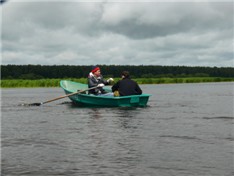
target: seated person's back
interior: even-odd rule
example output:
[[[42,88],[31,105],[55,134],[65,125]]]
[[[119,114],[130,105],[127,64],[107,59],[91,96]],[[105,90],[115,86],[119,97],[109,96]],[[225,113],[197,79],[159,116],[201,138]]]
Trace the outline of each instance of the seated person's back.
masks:
[[[130,79],[129,72],[125,71],[123,72],[122,73],[122,80],[118,81],[117,83],[112,86],[112,91],[115,92],[113,91],[118,91],[120,96],[137,95],[143,94],[142,93],[142,91],[138,84],[134,81]]]

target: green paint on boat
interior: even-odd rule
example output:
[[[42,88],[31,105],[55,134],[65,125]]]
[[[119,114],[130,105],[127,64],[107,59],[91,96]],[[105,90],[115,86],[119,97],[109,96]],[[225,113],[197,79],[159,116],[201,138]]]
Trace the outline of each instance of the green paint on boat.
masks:
[[[83,106],[88,106],[115,107],[143,107],[147,106],[147,103],[151,95],[149,94],[134,95],[128,96],[113,97],[111,96],[97,96],[88,94],[88,92],[82,92],[81,94],[77,94],[69,97],[71,101],[78,105]],[[88,89],[88,85],[80,83],[67,80],[61,80],[60,83],[61,88],[65,91],[66,94],[74,93],[75,92]],[[104,88],[106,91],[111,92],[110,86],[109,88]]]

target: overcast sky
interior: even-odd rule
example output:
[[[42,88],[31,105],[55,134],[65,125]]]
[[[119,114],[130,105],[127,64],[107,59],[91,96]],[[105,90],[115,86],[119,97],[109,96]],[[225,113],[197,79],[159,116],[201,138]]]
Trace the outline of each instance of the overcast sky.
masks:
[[[233,48],[234,13],[233,0],[213,1],[215,0],[199,1],[195,0],[173,1],[161,1],[132,0],[127,1],[94,0],[90,1],[68,0],[9,0],[1,5],[1,31],[2,35],[1,42],[2,47],[1,52],[1,61],[2,65],[11,64],[70,65],[93,65],[97,64],[116,65],[169,65],[234,67]]]

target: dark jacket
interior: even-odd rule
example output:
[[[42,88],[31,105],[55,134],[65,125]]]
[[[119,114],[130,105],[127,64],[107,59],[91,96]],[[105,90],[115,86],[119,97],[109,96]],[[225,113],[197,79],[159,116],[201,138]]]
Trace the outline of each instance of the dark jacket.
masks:
[[[142,94],[142,90],[141,89],[137,83],[129,78],[125,78],[119,81],[115,84],[112,87],[112,92],[117,91],[119,91],[120,96],[137,95],[138,95]]]
[[[103,83],[104,85],[108,85],[109,83],[101,76],[97,78],[94,76],[89,76],[88,79],[88,87],[90,88],[95,87],[99,84]],[[89,94],[93,94],[95,95],[108,93],[101,87],[95,89],[89,90]]]

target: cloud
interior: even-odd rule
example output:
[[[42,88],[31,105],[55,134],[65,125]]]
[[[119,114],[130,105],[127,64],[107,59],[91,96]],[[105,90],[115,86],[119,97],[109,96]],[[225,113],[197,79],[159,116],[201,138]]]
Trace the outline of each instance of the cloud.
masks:
[[[2,6],[2,64],[24,64],[59,65],[63,64],[78,65],[106,64],[129,65],[190,65],[199,66],[234,66],[233,55],[233,2],[142,2],[111,2],[105,1],[95,2],[55,1],[46,1],[24,2],[9,1]]]

